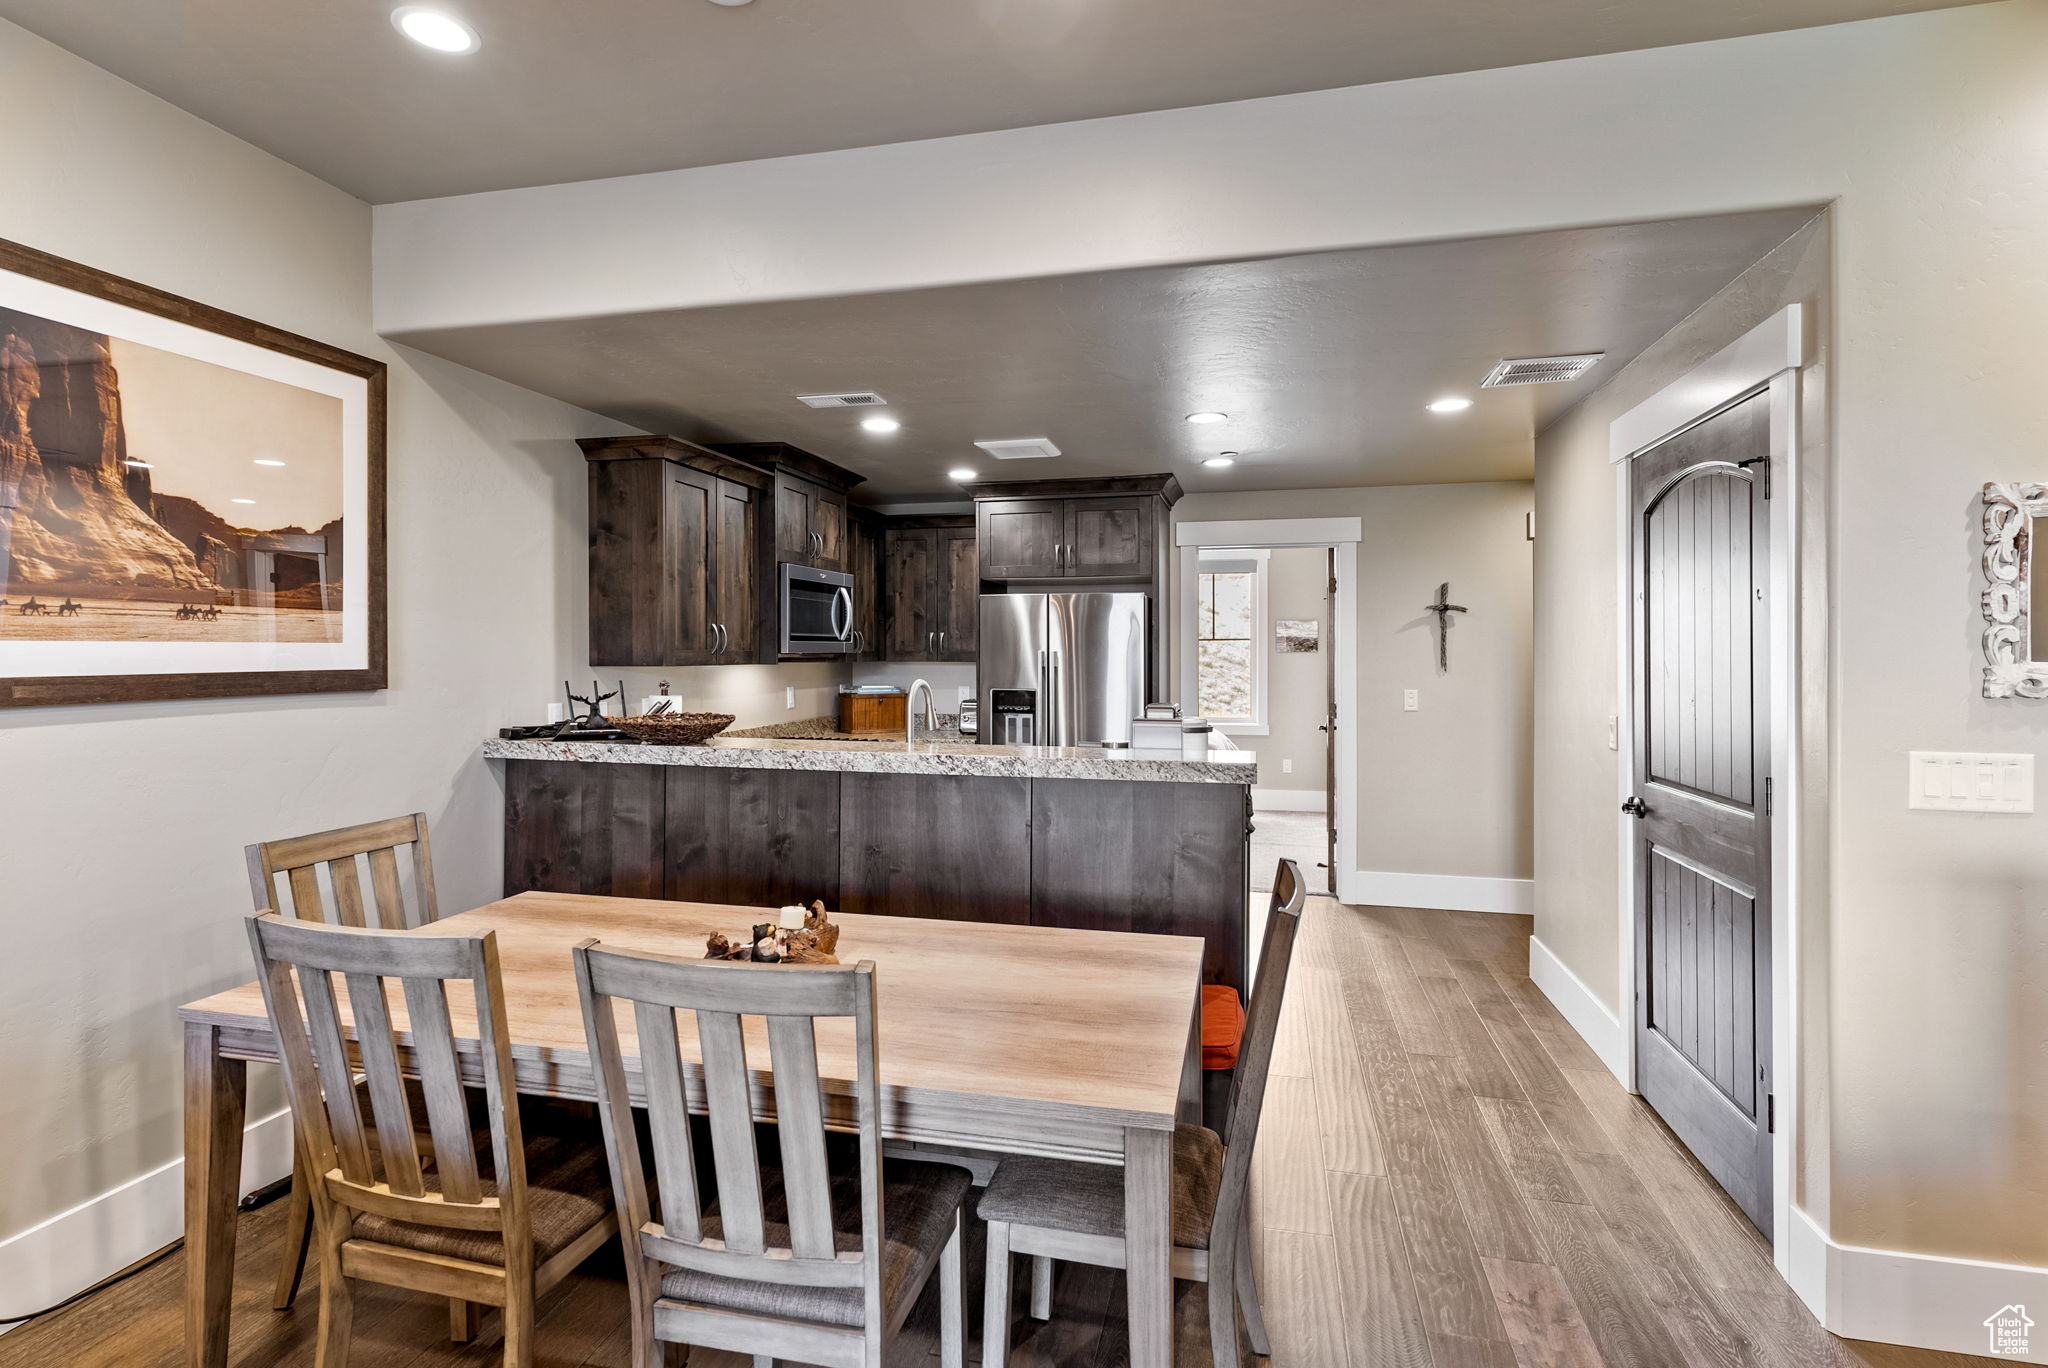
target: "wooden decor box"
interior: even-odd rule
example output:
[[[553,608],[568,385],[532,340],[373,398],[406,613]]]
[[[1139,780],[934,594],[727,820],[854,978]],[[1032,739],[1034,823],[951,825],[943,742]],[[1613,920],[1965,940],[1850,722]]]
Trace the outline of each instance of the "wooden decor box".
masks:
[[[841,731],[849,733],[882,731],[903,732],[907,719],[907,694],[899,692],[890,694],[842,694],[838,696],[838,724]]]

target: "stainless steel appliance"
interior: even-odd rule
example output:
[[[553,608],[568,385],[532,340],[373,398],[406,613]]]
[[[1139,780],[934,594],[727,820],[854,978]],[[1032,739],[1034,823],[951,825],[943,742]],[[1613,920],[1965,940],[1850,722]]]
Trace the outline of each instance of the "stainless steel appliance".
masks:
[[[781,655],[843,655],[855,650],[853,578],[843,573],[787,563],[780,565]]]
[[[1147,595],[1127,593],[1029,593],[980,596],[977,684],[979,698],[978,741],[989,743],[1088,746],[1131,742],[1131,722],[1145,704],[1148,660]]]

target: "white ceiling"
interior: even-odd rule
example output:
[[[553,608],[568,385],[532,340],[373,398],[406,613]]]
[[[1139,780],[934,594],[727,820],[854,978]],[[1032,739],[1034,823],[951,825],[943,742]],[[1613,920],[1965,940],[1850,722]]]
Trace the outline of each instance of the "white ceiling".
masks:
[[[944,472],[965,464],[994,479],[1175,471],[1190,491],[1529,479],[1533,434],[1813,216],[1800,209],[1280,258],[622,316],[404,334],[394,339],[644,428],[705,440],[788,441],[869,476],[858,497],[891,503],[958,494]],[[1501,357],[1606,350],[1608,361],[1574,384],[1480,391],[1477,381]],[[879,390],[903,428],[878,438],[857,426],[874,409],[808,410],[794,395],[855,389]],[[1048,436],[1065,454],[1052,460],[994,462],[971,445],[974,440]],[[1425,402],[1450,392],[1474,397],[1474,408],[1449,418],[1424,411]],[[1198,462],[1227,448],[1242,453],[1233,469],[1212,472]],[[1226,425],[1187,425],[1187,412],[1227,411]]]
[[[483,35],[482,50],[464,58],[436,54],[401,39],[388,21],[392,0],[0,0],[0,15],[373,203],[596,178],[1212,103],[1781,30],[1964,4],[1972,0],[1038,0],[762,0],[734,9],[698,0],[445,0]],[[1501,130],[1542,144],[1541,111],[1531,111],[1532,127]]]

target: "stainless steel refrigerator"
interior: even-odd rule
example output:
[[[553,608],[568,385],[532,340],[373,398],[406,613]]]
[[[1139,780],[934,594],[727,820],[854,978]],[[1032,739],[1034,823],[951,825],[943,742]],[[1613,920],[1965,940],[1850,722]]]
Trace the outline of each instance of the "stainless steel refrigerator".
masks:
[[[980,596],[977,686],[980,702],[978,740],[989,743],[1088,746],[1130,741],[1131,720],[1142,712],[1146,695],[1148,651],[1147,594],[1123,593],[1022,593]]]

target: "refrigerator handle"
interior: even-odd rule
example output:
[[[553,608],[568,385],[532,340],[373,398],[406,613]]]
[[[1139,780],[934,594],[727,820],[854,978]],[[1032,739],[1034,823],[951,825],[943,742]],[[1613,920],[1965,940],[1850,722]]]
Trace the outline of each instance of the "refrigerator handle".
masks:
[[[1068,744],[1062,739],[1063,710],[1060,692],[1060,657],[1058,651],[1050,653],[1050,683],[1048,721],[1048,734],[1041,744],[1056,745]]]

